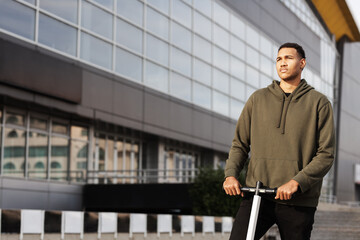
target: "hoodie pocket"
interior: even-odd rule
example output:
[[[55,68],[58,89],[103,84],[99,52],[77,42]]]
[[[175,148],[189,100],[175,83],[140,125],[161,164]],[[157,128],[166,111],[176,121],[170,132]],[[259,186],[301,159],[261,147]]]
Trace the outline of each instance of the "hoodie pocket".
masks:
[[[291,180],[299,171],[298,162],[295,160],[289,160],[279,159],[281,160],[273,159],[255,158],[251,160],[249,166],[247,182],[248,185],[254,185],[257,181],[261,181],[265,186],[272,187],[278,187]]]

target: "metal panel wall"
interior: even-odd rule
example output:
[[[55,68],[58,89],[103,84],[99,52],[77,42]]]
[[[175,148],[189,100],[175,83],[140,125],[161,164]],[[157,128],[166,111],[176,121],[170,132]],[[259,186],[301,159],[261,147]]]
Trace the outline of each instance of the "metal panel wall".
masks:
[[[284,4],[279,1],[256,0],[252,1],[224,0],[223,2],[230,6],[230,8],[237,11],[241,16],[246,18],[247,20],[280,44],[287,42],[296,42],[303,46],[307,56],[308,63],[317,74],[320,74],[320,38],[289,10]]]
[[[354,168],[356,163],[360,164],[360,109],[359,105],[360,101],[360,71],[358,59],[360,55],[360,43],[345,43],[343,57],[344,57],[342,79],[341,105],[340,108],[340,125],[338,157],[337,188],[337,193],[336,194],[339,201],[354,201],[360,198],[360,192],[356,192],[354,180]]]

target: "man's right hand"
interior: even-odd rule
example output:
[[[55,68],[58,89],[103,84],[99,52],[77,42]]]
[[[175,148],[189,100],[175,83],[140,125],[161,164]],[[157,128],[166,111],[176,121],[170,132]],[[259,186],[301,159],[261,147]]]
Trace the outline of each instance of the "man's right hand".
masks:
[[[223,187],[226,193],[226,194],[231,195],[240,195],[240,193],[242,197],[244,196],[240,189],[241,186],[238,180],[234,177],[231,176],[226,178],[223,184]]]

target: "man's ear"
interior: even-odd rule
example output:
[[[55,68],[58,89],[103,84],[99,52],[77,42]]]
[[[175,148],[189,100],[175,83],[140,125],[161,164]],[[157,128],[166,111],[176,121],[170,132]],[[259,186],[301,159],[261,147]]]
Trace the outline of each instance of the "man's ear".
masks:
[[[304,58],[303,57],[300,61],[300,67],[302,71],[305,67],[306,65],[306,59]]]

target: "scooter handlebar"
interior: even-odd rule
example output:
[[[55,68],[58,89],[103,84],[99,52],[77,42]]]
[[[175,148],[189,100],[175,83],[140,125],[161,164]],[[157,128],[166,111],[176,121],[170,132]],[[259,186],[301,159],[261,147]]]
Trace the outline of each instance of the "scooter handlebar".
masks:
[[[264,194],[276,194],[277,192],[277,188],[260,188],[259,191],[259,193]],[[239,189],[243,192],[247,192],[254,193],[256,192],[256,188],[254,187],[242,187]]]

